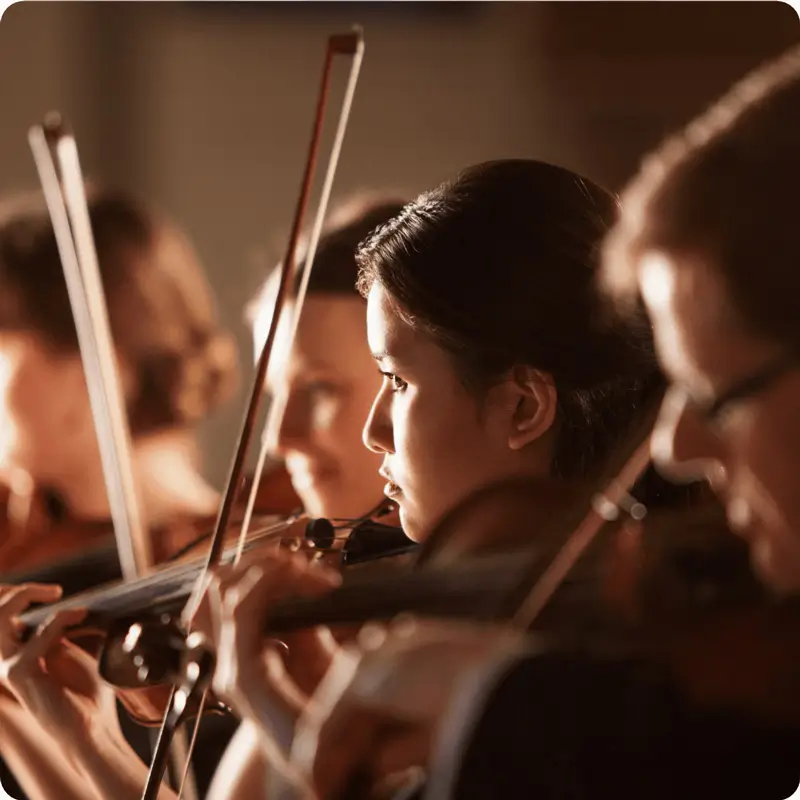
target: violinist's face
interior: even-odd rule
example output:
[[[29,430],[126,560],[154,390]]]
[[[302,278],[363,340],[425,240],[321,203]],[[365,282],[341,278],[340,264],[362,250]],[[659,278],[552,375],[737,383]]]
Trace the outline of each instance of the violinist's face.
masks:
[[[95,454],[97,448],[91,412],[81,360],[78,355],[68,356],[57,354],[33,334],[7,332],[0,334],[0,461],[5,469],[18,469],[27,473],[39,483],[63,477],[63,472],[89,449]]]
[[[383,458],[382,474],[388,482],[384,491],[400,505],[402,526],[409,538],[423,540],[444,514],[475,491],[495,481],[517,476],[541,477],[549,472],[550,452],[544,436],[552,425],[555,402],[554,390],[533,396],[510,379],[490,389],[480,402],[461,382],[449,354],[423,333],[412,328],[397,313],[386,291],[376,283],[369,292],[367,318],[369,346],[384,378],[364,431],[364,443]]]
[[[270,368],[266,389],[274,395],[280,385],[288,391],[288,402],[281,426],[273,438],[272,453],[284,460],[296,491],[310,514],[323,517],[355,518],[371,510],[381,499],[382,482],[377,472],[381,460],[363,447],[361,432],[380,380],[370,356],[364,333],[365,304],[358,296],[311,294],[305,300],[294,346],[289,350],[289,327],[285,316],[279,327],[273,354],[275,369]],[[274,301],[268,291],[254,329],[256,352],[260,352],[266,337]]]
[[[654,252],[642,259],[639,274],[641,291],[653,321],[659,357],[673,385],[664,402],[653,445],[655,459],[668,472],[689,477],[704,475],[726,505],[730,523],[750,544],[754,567],[764,580],[779,591],[800,590],[800,493],[797,486],[800,462],[800,371],[789,369],[774,372],[752,391],[738,395],[712,414],[708,411],[710,404],[750,377],[769,374],[765,369],[780,362],[780,350],[775,344],[751,333],[731,312],[727,291],[717,274],[699,259],[679,262]]]

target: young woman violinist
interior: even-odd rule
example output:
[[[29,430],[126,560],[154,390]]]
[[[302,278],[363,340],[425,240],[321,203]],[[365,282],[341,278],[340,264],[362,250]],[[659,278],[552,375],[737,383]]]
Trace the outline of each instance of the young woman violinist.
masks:
[[[285,592],[321,592],[335,577],[277,556],[219,578],[210,591],[218,649],[217,688],[255,725],[260,725],[271,749],[292,747],[293,765],[321,797],[339,797],[357,767],[369,762],[373,779],[411,765],[426,764],[429,775],[426,798],[604,797],[632,798],[787,797],[797,788],[800,728],[728,710],[697,708],[671,675],[642,663],[600,655],[529,653],[506,631],[405,623],[386,635],[371,635],[352,659],[340,654],[313,699],[304,698],[291,677],[262,663],[261,623],[273,602]],[[365,442],[385,457],[382,469],[409,535],[423,537],[437,518],[472,489],[503,475],[581,475],[614,444],[639,401],[648,374],[647,337],[624,327],[599,336],[589,324],[601,304],[594,290],[596,248],[615,214],[611,197],[568,171],[530,162],[500,162],[477,167],[421,199],[373,237],[360,252],[362,289],[368,294],[368,341],[385,379],[365,430]]]
[[[502,161],[480,165],[424,196],[370,238],[358,254],[362,265],[360,287],[368,298],[367,328],[370,348],[384,378],[363,434],[368,447],[383,457],[381,472],[388,483],[385,491],[399,504],[404,528],[412,538],[422,539],[444,513],[479,487],[503,478],[519,476],[574,479],[590,475],[606,457],[659,382],[646,332],[627,328],[604,331],[599,325],[599,306],[594,289],[597,245],[615,219],[616,203],[611,195],[572,172],[538,162]],[[264,675],[244,665],[258,662],[240,653],[236,668],[251,680],[235,690],[236,699],[247,707]],[[273,600],[278,584],[287,584],[287,571],[261,565]],[[260,618],[251,601],[241,604],[249,620]],[[247,626],[242,613],[233,612],[231,626]],[[310,589],[319,588],[320,573],[307,577]],[[281,688],[284,697],[297,697],[296,687]]]
[[[642,297],[653,322],[660,360],[672,382],[659,422],[654,457],[667,473],[703,475],[726,503],[730,526],[749,542],[755,571],[779,593],[800,591],[800,496],[796,485],[800,462],[800,379],[797,356],[800,345],[800,298],[797,275],[800,246],[796,195],[800,176],[800,49],[795,49],[742,80],[712,108],[646,160],[639,175],[626,193],[626,211],[607,248],[603,277],[605,284],[625,309],[633,298]]]
[[[46,569],[47,581],[62,582],[67,592],[113,578],[86,566],[63,571],[58,563],[113,541],[99,451],[72,313],[54,235],[43,198],[33,195],[8,199],[0,210],[0,466],[5,494],[0,532],[0,575]],[[145,524],[152,532],[154,554],[159,561],[196,534],[192,522],[215,514],[220,498],[200,473],[195,427],[229,396],[236,383],[237,361],[232,335],[220,325],[207,282],[190,243],[176,226],[129,196],[108,191],[90,193],[90,216],[131,428],[134,464]],[[42,784],[58,757],[32,771],[25,766],[29,751],[37,746],[41,733],[22,716],[22,709],[5,696],[0,698],[0,749],[32,796],[42,796]],[[22,797],[6,773],[2,783]]]
[[[480,165],[415,202],[375,234],[361,253],[370,349],[383,376],[365,432],[365,441],[391,475],[390,491],[400,506],[406,533],[420,539],[446,509],[483,484],[509,476],[586,476],[602,462],[659,380],[646,335],[623,329],[606,332],[595,325],[594,264],[598,244],[616,216],[616,200],[601,188],[564,169],[529,161],[502,161]],[[76,757],[104,788],[105,796],[136,796],[144,776],[132,762],[127,774],[120,765],[120,746],[108,753],[108,736],[101,742],[63,732]],[[281,591],[317,591],[330,584],[325,572],[285,567],[286,558],[277,557],[281,579],[259,583]],[[241,696],[258,697],[264,684],[261,639],[246,641],[254,657],[238,662],[245,666]],[[285,696],[297,711],[315,687],[299,680]],[[94,764],[99,749],[117,768],[98,772]],[[17,680],[46,692],[35,677],[20,669]],[[10,647],[5,658],[18,659],[21,653]],[[249,722],[255,731],[262,722],[255,714]],[[101,784],[111,773],[117,783]],[[237,608],[233,617],[245,628]],[[56,637],[60,622],[47,635]],[[262,569],[277,577],[265,562]],[[255,784],[263,787],[263,772]]]

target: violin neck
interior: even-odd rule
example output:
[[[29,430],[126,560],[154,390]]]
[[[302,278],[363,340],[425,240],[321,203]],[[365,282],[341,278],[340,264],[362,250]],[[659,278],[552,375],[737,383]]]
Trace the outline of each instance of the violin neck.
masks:
[[[331,626],[360,624],[369,621],[386,621],[404,613],[423,614],[429,617],[490,621],[505,618],[509,602],[509,588],[513,586],[516,578],[522,578],[529,564],[518,558],[512,564],[507,556],[493,556],[477,559],[472,563],[438,567],[430,566],[422,570],[399,571],[395,566],[380,567],[374,564],[367,573],[349,573],[343,585],[322,597],[288,599],[275,606],[266,624],[265,634],[286,633],[299,629],[321,625]]]
[[[357,568],[346,574],[344,584],[323,597],[288,599],[276,605],[268,622],[269,631],[277,633],[323,625],[344,625],[362,623],[368,620],[385,620],[405,612],[452,618],[475,618],[476,600],[480,600],[481,619],[492,619],[502,615],[508,600],[509,587],[515,584],[529,566],[525,559],[503,556],[485,556],[456,566],[429,567],[424,570],[399,570],[396,565],[379,566],[382,560],[363,572]],[[180,614],[202,571],[202,563],[172,567],[139,581],[99,589],[74,596],[53,606],[38,608],[21,615],[20,620],[28,633],[33,632],[54,611],[71,608],[86,608],[89,614],[79,627],[107,630],[117,622],[133,618],[144,620],[166,614],[173,616]]]
[[[144,578],[129,582],[119,581],[76,594],[55,605],[27,612],[20,617],[25,628],[35,630],[52,611],[71,608],[86,608],[90,614],[83,625],[92,624],[104,629],[118,620],[135,616],[148,615],[173,614],[182,610],[204,568],[205,558],[199,558],[167,566]],[[401,541],[402,533],[391,527],[378,525],[377,528],[384,528],[394,534],[375,544],[359,540],[351,546],[343,560],[347,564],[357,565],[412,552],[417,547],[408,540]],[[285,521],[256,530],[249,536],[244,549],[246,552],[274,539],[277,545],[288,526]],[[221,560],[223,564],[233,559],[238,549],[233,546],[226,549]],[[51,581],[58,583],[61,579],[54,573]]]

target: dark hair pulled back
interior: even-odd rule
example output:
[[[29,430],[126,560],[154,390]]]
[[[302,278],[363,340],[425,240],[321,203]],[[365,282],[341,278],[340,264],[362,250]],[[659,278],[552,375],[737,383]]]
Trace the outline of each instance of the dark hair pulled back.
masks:
[[[479,394],[519,363],[533,367],[552,377],[558,394],[557,435],[552,473],[562,478],[579,478],[592,474],[609,454],[635,415],[664,384],[654,358],[650,325],[644,321],[607,324],[595,283],[601,241],[617,218],[617,199],[598,185],[566,169],[533,160],[501,160],[479,164],[421,196],[365,241],[358,252],[360,290],[365,295],[376,281],[385,289],[402,317],[413,327],[428,334],[449,353],[464,384]]]

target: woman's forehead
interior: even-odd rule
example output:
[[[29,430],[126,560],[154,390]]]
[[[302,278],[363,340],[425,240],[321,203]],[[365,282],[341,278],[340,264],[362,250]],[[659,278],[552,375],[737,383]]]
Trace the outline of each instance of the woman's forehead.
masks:
[[[275,336],[272,362],[293,370],[305,370],[320,367],[326,367],[344,370],[363,361],[369,361],[365,321],[365,306],[363,300],[355,296],[321,295],[313,294],[306,299],[296,330],[292,336],[294,304],[283,307],[287,313],[283,315]],[[266,340],[272,316],[271,312],[260,319],[256,317],[253,333],[257,358]]]

